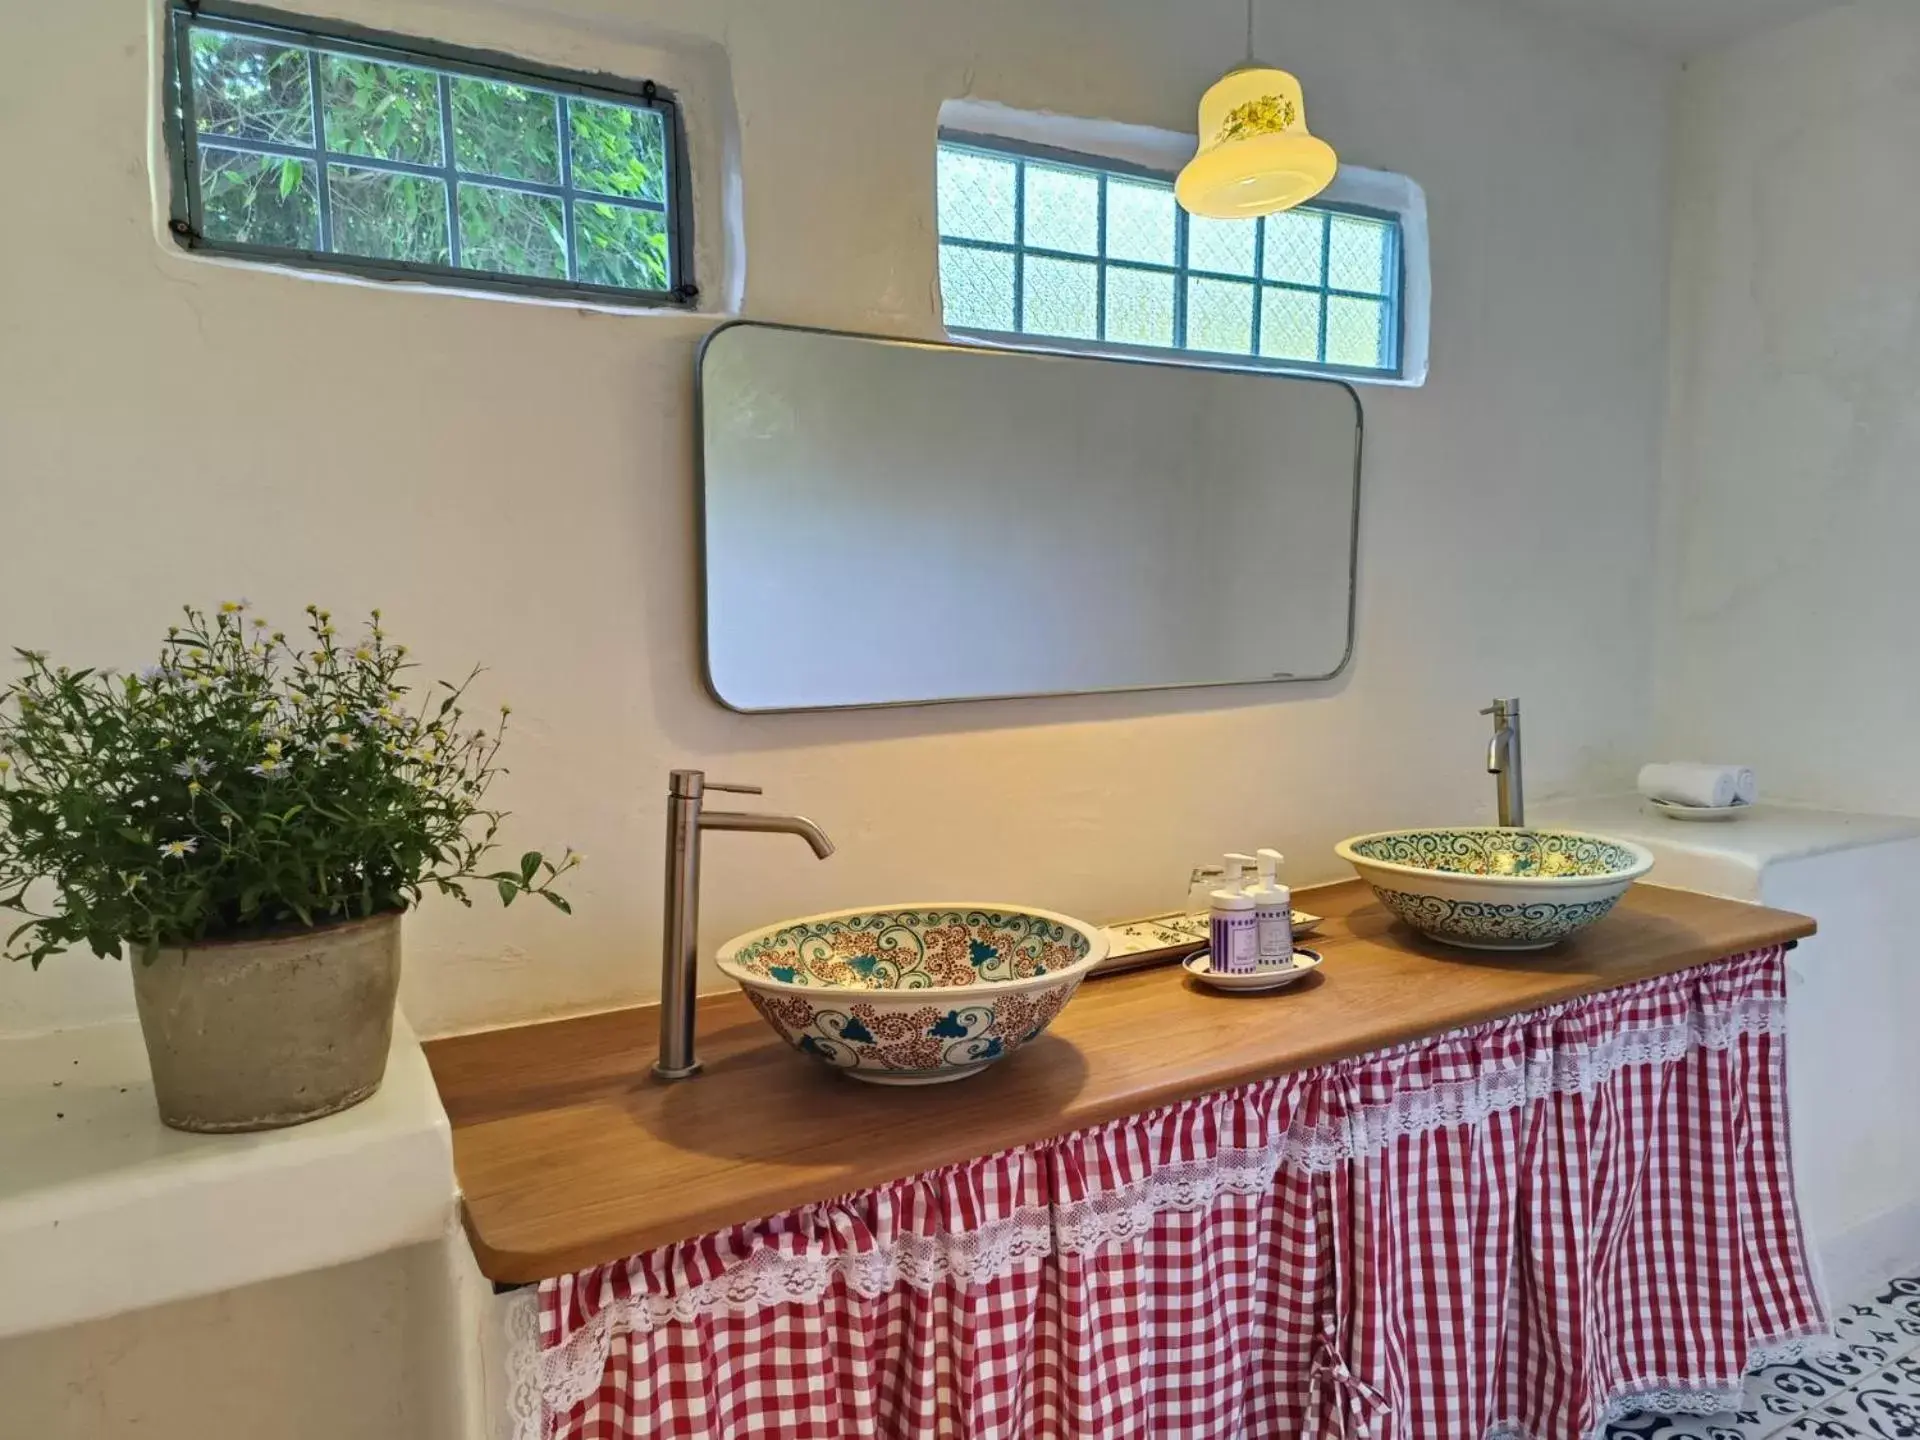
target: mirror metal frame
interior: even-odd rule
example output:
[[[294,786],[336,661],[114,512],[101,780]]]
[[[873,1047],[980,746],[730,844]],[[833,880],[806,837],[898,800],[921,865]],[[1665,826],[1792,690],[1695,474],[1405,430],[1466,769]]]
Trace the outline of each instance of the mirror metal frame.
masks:
[[[729,712],[750,715],[829,713],[870,710],[907,709],[986,702],[1253,686],[1322,683],[1338,678],[1351,665],[1356,645],[1360,521],[1366,413],[1356,386],[1337,376],[1234,364],[1225,356],[1221,362],[1174,362],[1125,353],[1092,353],[1084,349],[986,343],[955,343],[735,318],[715,327],[702,338],[695,355],[693,419],[696,487],[695,506],[696,582],[699,592],[698,644],[702,684],[714,701]],[[719,690],[711,666],[711,597],[707,510],[705,362],[710,345],[722,334],[743,327],[866,341],[894,346],[1074,363],[1095,363],[1193,371],[1227,371],[1287,382],[1334,386],[1346,392],[1354,405],[1355,425],[1345,644],[1339,662],[1326,674],[1135,685],[863,702],[834,705],[753,707],[736,704]]]

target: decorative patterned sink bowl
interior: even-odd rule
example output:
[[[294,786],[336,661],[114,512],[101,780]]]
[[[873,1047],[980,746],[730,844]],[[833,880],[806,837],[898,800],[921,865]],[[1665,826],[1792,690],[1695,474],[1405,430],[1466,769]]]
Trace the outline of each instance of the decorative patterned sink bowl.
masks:
[[[1653,868],[1653,855],[1639,845],[1575,831],[1487,828],[1402,830],[1355,837],[1340,843],[1335,851],[1355,868],[1389,910],[1423,934],[1449,944],[1475,949],[1520,951],[1545,948],[1604,917],[1632,882]]]
[[[790,1044],[862,1081],[902,1085],[940,1083],[974,1074],[1041,1034],[1107,952],[1107,940],[1096,928],[1060,914],[1003,904],[928,903],[844,911],[794,920],[738,937],[720,948],[718,967],[740,985],[763,1017]]]

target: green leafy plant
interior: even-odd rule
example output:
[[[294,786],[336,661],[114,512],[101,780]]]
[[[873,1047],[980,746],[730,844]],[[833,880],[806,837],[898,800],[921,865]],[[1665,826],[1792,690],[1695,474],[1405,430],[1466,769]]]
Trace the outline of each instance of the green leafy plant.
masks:
[[[55,665],[41,652],[19,651],[25,673],[0,692],[0,907],[27,915],[3,947],[8,957],[38,964],[48,955],[82,943],[100,955],[304,927],[398,911],[415,904],[429,887],[469,904],[468,883],[493,885],[504,904],[533,893],[568,911],[551,882],[580,863],[570,850],[556,862],[529,850],[513,869],[483,870],[505,813],[486,806],[509,711],[504,705],[490,727],[468,728],[462,703],[477,670],[459,685],[441,682],[411,700],[406,647],[389,643],[376,610],[364,638],[343,643],[326,611],[308,607],[308,637],[297,644],[248,613],[245,601],[225,603],[210,617],[188,606],[183,624],[170,628],[160,663],[134,677]],[[43,884],[58,898],[50,913],[33,908]]]

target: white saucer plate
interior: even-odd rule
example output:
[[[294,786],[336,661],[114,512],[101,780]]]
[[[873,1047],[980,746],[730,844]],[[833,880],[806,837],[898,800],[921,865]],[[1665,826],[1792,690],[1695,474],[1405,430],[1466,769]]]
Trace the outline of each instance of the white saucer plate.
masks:
[[[1668,818],[1681,821],[1702,822],[1726,821],[1740,817],[1755,808],[1747,803],[1721,807],[1700,807],[1680,805],[1646,796],[1646,804],[1656,813]]]
[[[1295,947],[1293,964],[1286,967],[1258,969],[1252,972],[1232,974],[1216,973],[1210,968],[1210,952],[1204,950],[1183,961],[1183,969],[1202,984],[1225,991],[1245,992],[1275,990],[1294,983],[1317,970],[1324,963],[1320,952],[1302,947]]]

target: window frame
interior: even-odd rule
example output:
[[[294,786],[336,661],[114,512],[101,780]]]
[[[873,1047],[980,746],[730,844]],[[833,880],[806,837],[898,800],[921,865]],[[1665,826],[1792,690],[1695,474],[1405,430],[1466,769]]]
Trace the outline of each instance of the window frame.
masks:
[[[692,202],[683,109],[673,91],[655,82],[551,67],[520,58],[240,3],[214,3],[210,0],[167,0],[163,61],[164,133],[170,170],[169,233],[183,250],[280,268],[342,273],[365,279],[638,309],[691,308],[700,296],[694,273]],[[668,287],[661,290],[640,290],[567,279],[505,274],[426,262],[386,259],[215,238],[201,232],[200,139],[195,122],[189,35],[195,25],[300,47],[310,51],[310,68],[323,52],[525,86],[558,95],[654,111],[662,116],[666,173],[663,205],[668,237]],[[285,155],[313,163],[324,214],[328,163],[436,179],[447,185],[451,210],[460,179],[562,199],[569,226],[569,264],[574,259],[573,200],[606,198],[571,187],[568,161],[571,145],[561,133],[562,183],[558,186],[458,172],[450,148],[437,166],[375,160],[327,149],[322,101],[309,69],[315,144],[310,148],[244,139],[234,147],[250,153]]]
[[[1175,174],[1152,166],[992,134],[942,126],[937,133],[936,148],[951,146],[1018,163],[1014,204],[1015,239],[1012,244],[944,234],[939,219],[936,181],[935,249],[950,245],[1020,258],[1029,255],[1095,265],[1098,277],[1097,324],[1104,331],[1106,271],[1116,268],[1174,277],[1175,336],[1183,337],[1188,281],[1195,278],[1253,286],[1255,297],[1252,343],[1258,350],[1260,310],[1268,287],[1321,298],[1320,352],[1324,355],[1326,344],[1326,299],[1344,296],[1389,304],[1393,316],[1385,338],[1391,348],[1391,366],[1372,367],[1172,346],[1164,347],[1016,330],[1005,331],[952,325],[941,318],[948,335],[1018,348],[1056,350],[1166,362],[1170,357],[1188,363],[1396,385],[1411,383],[1407,368],[1407,312],[1408,268],[1404,216],[1395,210],[1321,197],[1299,208],[1372,220],[1388,226],[1390,291],[1380,295],[1334,288],[1329,282],[1330,249],[1322,240],[1321,285],[1313,286],[1264,277],[1265,237],[1255,240],[1253,275],[1190,268],[1188,261],[1188,215],[1176,206],[1175,257],[1171,265],[1108,258],[1106,252],[1104,182],[1099,255],[1089,255],[1026,245],[1024,238],[1024,182],[1026,162],[1173,185]],[[1018,316],[1021,269],[1015,268],[1015,303]]]

